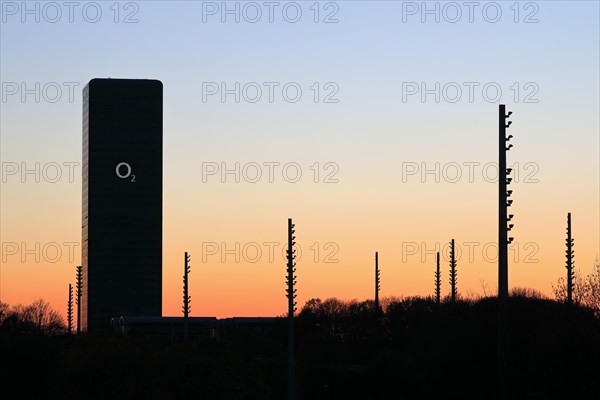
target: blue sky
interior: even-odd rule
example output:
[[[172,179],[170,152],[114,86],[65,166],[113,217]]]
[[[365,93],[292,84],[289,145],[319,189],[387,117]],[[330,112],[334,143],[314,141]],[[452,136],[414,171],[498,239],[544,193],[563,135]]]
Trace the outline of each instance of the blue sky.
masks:
[[[422,117],[433,108],[441,120],[460,110],[468,111],[473,119],[489,108],[478,90],[473,104],[463,101],[436,107],[430,99],[424,106],[416,95],[408,104],[402,104],[402,82],[442,82],[498,82],[503,88],[503,101],[510,103],[512,93],[508,87],[518,81],[524,94],[524,83],[535,82],[539,88],[538,98],[545,111],[555,115],[559,112],[597,124],[597,115],[592,113],[598,104],[598,2],[537,2],[536,23],[514,23],[513,2],[500,2],[504,14],[498,23],[486,23],[480,9],[491,2],[482,2],[475,8],[474,23],[468,23],[466,7],[461,7],[464,16],[457,23],[435,22],[430,15],[426,23],[420,22],[420,14],[407,16],[403,24],[402,10],[408,2],[373,2],[351,1],[337,2],[336,23],[313,23],[312,2],[299,2],[303,15],[298,24],[287,23],[277,11],[287,3],[281,2],[275,12],[275,23],[268,23],[265,16],[256,24],[246,22],[234,23],[230,15],[227,23],[221,23],[219,14],[207,16],[208,23],[202,23],[202,11],[207,2],[182,1],[176,2],[147,1],[137,2],[136,23],[113,23],[112,2],[100,2],[103,14],[98,24],[87,23],[78,11],[85,3],[75,9],[74,22],[68,23],[66,7],[62,7],[63,16],[58,23],[33,22],[33,16],[27,16],[27,23],[20,23],[19,15],[5,15],[1,30],[1,73],[3,82],[79,82],[75,103],[62,101],[39,109],[64,122],[64,114],[80,108],[79,89],[92,77],[148,77],[160,79],[165,83],[165,112],[173,114],[164,122],[178,130],[218,121],[234,110],[262,127],[253,127],[253,138],[280,136],[263,128],[266,115],[275,123],[301,113],[310,113],[325,129],[314,129],[304,135],[336,140],[341,136],[354,138],[363,136],[351,116],[366,113],[371,126],[383,125],[377,134],[385,135],[396,123],[398,116],[412,115]],[[201,82],[229,82],[300,82],[307,100],[310,96],[308,87],[314,82],[335,82],[339,87],[339,104],[287,104],[280,99],[273,104],[222,104],[217,101],[201,103]],[[58,121],[51,135],[61,149],[77,149],[69,134]],[[13,100],[3,104],[3,112],[18,116],[27,109]],[[520,20],[536,9],[520,2]],[[26,129],[22,123],[16,128],[10,119],[4,119],[3,130]],[[120,18],[135,9],[121,2]],[[531,114],[543,108],[537,104],[523,104]],[[562,128],[545,132],[554,136],[562,133]],[[443,134],[443,129],[430,129],[432,135]],[[245,145],[244,136],[229,130]],[[331,5],[320,15],[334,10]],[[31,121],[31,129],[40,129]]]
[[[464,15],[455,23],[429,16],[421,22],[422,2],[379,1],[277,2],[273,23],[268,23],[265,2],[256,2],[264,15],[258,23],[228,19],[223,24],[220,14],[203,16],[203,8],[222,7],[222,2],[178,1],[118,2],[119,22],[114,22],[115,2],[77,2],[72,24],[63,2],[57,2],[63,15],[56,24],[48,21],[56,14],[43,2],[27,2],[27,7],[40,9],[40,23],[30,14],[21,22],[23,2],[1,1],[0,76],[3,90],[0,114],[0,156],[3,162],[77,161],[81,159],[81,88],[94,77],[161,79],[164,85],[165,235],[187,229],[185,222],[214,231],[230,229],[238,198],[248,202],[238,211],[256,210],[278,219],[283,206],[274,202],[282,193],[299,199],[294,209],[301,213],[331,214],[337,222],[346,208],[358,213],[355,229],[375,232],[373,214],[391,215],[384,227],[416,216],[414,207],[443,199],[439,209],[427,208],[418,212],[445,233],[462,224],[461,213],[475,223],[494,211],[482,206],[495,195],[495,186],[484,182],[458,186],[402,184],[400,174],[403,162],[492,162],[497,158],[497,101],[486,100],[481,89],[487,84],[502,89],[502,100],[514,113],[515,150],[509,154],[512,162],[536,162],[540,183],[517,190],[515,206],[522,214],[521,237],[529,241],[546,232],[549,206],[558,214],[551,217],[562,230],[563,216],[570,208],[585,224],[579,234],[585,237],[584,264],[593,259],[599,248],[599,52],[599,1],[478,2],[471,24],[465,2],[427,2],[427,7],[449,11],[457,3]],[[1,232],[4,238],[18,238],[30,231],[50,241],[57,235],[63,240],[79,240],[80,180],[73,184],[53,186],[20,185],[13,181],[3,184]],[[341,184],[323,187],[303,181],[301,185],[201,185],[201,163],[206,162],[292,161],[302,163],[306,171],[313,162],[336,162],[340,167]],[[216,83],[232,88],[237,81],[242,86],[256,81],[264,92],[258,103],[210,95],[203,103],[203,84]],[[34,85],[60,84],[64,94],[56,103],[6,94],[7,85]],[[402,99],[406,83],[433,88],[438,81],[441,87],[459,85],[463,97],[455,103],[443,96],[438,104],[430,94],[423,103],[419,94]],[[302,98],[296,103],[285,101],[280,88],[291,82],[302,88]],[[303,10],[298,23],[287,22],[280,12],[285,7]],[[82,8],[100,8],[103,14],[96,24],[85,21]],[[204,223],[210,213],[223,215],[225,228]],[[267,102],[265,82],[277,82],[274,103]],[[503,14],[497,23],[486,22],[482,11],[485,6],[492,18],[498,6]],[[496,228],[490,223],[487,229],[474,231],[472,236],[493,237]],[[74,101],[68,98],[64,81],[76,84]],[[473,102],[468,101],[466,81],[475,85]],[[554,261],[550,275],[561,273],[561,261]],[[336,23],[323,23],[324,16],[335,11]],[[133,11],[136,23],[123,23],[125,15]],[[407,225],[405,230],[417,233],[429,228]],[[249,2],[228,2],[226,6],[244,8]],[[363,253],[371,255],[372,241],[367,239]],[[335,103],[324,103],[324,95],[334,93]],[[403,16],[403,10],[419,8],[418,14]],[[57,233],[56,222],[72,228]],[[320,10],[318,23],[313,22],[315,6]],[[319,90],[319,101],[314,103],[315,81]],[[38,223],[26,222],[28,216],[37,216]],[[539,21],[525,24],[527,15]],[[513,10],[519,9],[518,23]],[[40,208],[39,197],[47,202]],[[193,188],[192,199],[185,196]]]

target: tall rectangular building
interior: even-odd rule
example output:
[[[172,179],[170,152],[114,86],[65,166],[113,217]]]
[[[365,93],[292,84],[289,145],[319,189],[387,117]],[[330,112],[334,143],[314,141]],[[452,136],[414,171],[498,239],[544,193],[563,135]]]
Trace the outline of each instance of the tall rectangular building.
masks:
[[[162,83],[156,80],[92,79],[83,90],[83,123],[82,254],[83,276],[82,305],[82,330],[93,331],[108,329],[111,316],[162,316]]]

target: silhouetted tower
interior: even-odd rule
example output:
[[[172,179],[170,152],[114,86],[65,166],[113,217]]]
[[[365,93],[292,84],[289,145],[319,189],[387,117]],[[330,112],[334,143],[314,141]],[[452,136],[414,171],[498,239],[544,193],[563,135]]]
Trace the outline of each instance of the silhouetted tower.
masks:
[[[380,273],[378,265],[378,252],[375,252],[375,303],[376,309],[380,308],[379,296],[380,286]]]
[[[77,316],[77,333],[79,334],[81,331],[81,309],[83,286],[83,266],[76,266],[76,294]]]
[[[73,289],[71,284],[69,284],[69,291],[68,304],[67,313],[68,331],[69,335],[72,334],[72,330],[73,324],[72,325],[73,313]]]
[[[501,398],[506,398],[507,394],[506,381],[505,382],[507,363],[508,349],[508,245],[513,241],[514,237],[508,237],[508,232],[512,229],[514,225],[509,223],[512,219],[514,215],[508,213],[508,207],[510,207],[513,201],[508,198],[512,195],[512,190],[507,190],[507,186],[511,183],[512,179],[510,176],[512,169],[507,167],[507,152],[514,145],[508,143],[513,135],[506,136],[506,130],[513,122],[507,120],[513,112],[506,113],[505,105],[501,104],[499,108],[499,147],[498,208],[499,212],[498,217],[498,287],[499,321],[498,325],[499,331],[498,351],[499,361],[499,375],[501,394]]]
[[[188,289],[189,285],[189,281],[188,276],[192,266],[189,265],[190,257],[186,251],[185,253],[184,264],[183,287],[183,304],[182,309],[184,316],[184,340],[188,340],[189,334],[189,313],[191,310],[190,302],[191,304],[191,297]]]
[[[440,305],[441,299],[441,283],[440,262],[440,254],[441,253],[437,252],[436,257],[436,262],[435,283],[435,292],[436,304]]]
[[[457,267],[455,256],[455,242],[453,238],[450,243],[451,246],[450,251],[450,274],[451,296],[451,301],[454,303],[457,297],[457,274],[456,265]]]
[[[295,239],[295,224],[292,223],[292,219],[288,218],[288,237],[287,260],[287,292],[286,296],[288,299],[288,400],[295,400],[295,356],[294,347],[295,343],[294,334],[294,315],[296,308],[296,304],[295,300],[297,291],[294,287],[296,283],[296,275],[295,277],[296,265],[295,260],[296,256],[294,246],[296,244]]]
[[[574,252],[573,248],[574,244],[574,239],[572,238],[571,223],[571,213],[568,213],[567,218],[567,228],[566,251],[566,258],[567,280],[567,303],[572,305],[573,301],[574,280],[575,274],[573,257],[574,259]]]
[[[508,224],[512,219],[514,215],[508,213],[508,209],[514,201],[509,199],[512,194],[513,190],[507,190],[507,186],[511,183],[512,179],[509,175],[511,174],[513,168],[507,168],[507,163],[506,152],[513,147],[512,143],[507,146],[507,142],[512,138],[512,135],[506,136],[506,130],[513,122],[506,119],[513,113],[509,111],[506,115],[505,105],[499,105],[499,172],[499,195],[498,204],[499,208],[498,241],[499,250],[498,261],[498,296],[501,304],[507,301],[508,297],[508,245],[512,242],[514,238],[508,236],[508,232],[513,229],[514,224]]]

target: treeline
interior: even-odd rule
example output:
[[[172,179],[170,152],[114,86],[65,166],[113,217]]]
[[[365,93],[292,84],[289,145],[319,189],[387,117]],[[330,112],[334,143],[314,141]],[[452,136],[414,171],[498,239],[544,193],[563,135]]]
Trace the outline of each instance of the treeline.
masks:
[[[371,302],[344,302],[334,299],[308,301],[298,317],[299,332],[298,351],[302,358],[301,369],[302,380],[310,383],[308,391],[323,387],[319,398],[312,392],[305,392],[302,398],[411,399],[436,398],[498,399],[497,352],[498,310],[495,298],[452,302],[447,300],[438,306],[433,298],[409,298],[388,302],[381,311]],[[553,399],[600,398],[600,321],[589,308],[570,305],[541,297],[534,291],[521,289],[512,293],[509,303],[509,364],[509,399]]]
[[[298,400],[459,398],[466,399],[497,398],[497,306],[495,298],[452,302],[447,300],[438,305],[433,298],[382,299],[379,307],[372,301],[343,301],[336,299],[312,299],[303,306],[296,318],[296,340]],[[14,316],[16,311],[26,309],[3,307],[0,328],[0,354],[5,365],[16,366],[3,371],[3,398],[36,399],[103,399],[116,398],[141,399],[282,400],[286,398],[287,328],[285,318],[277,319],[268,333],[241,332],[225,343],[209,339],[175,343],[154,342],[144,338],[117,334],[87,335],[48,334],[64,331],[64,324],[50,330],[52,318],[32,318],[36,313],[23,313],[29,317]],[[594,399],[600,397],[600,321],[591,309],[538,297],[534,291],[520,290],[513,293],[509,301],[510,332],[510,399]],[[22,334],[15,333],[17,326],[26,327]]]
[[[42,299],[38,299],[29,305],[19,305],[11,306],[5,303],[0,303],[0,330],[5,334],[9,333],[18,334],[32,334],[55,335],[63,334],[67,332],[67,328],[61,315]]]

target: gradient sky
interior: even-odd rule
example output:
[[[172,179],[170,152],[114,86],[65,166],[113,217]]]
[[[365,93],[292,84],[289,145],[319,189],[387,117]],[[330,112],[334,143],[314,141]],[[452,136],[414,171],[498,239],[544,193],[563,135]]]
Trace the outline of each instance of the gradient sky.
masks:
[[[497,159],[497,108],[501,102],[514,112],[509,133],[515,136],[508,158],[519,172],[513,195],[515,250],[511,251],[510,287],[531,287],[548,294],[557,278],[565,275],[564,262],[566,214],[572,211],[577,272],[588,274],[600,249],[599,2],[589,1],[507,2],[479,2],[469,23],[469,9],[462,5],[462,17],[452,24],[456,12],[445,3],[427,2],[429,9],[440,8],[440,23],[434,15],[402,14],[423,2],[365,1],[319,2],[319,23],[314,23],[314,1],[296,3],[303,13],[298,23],[287,22],[282,15],[284,5],[293,19],[295,4],[278,2],[272,24],[261,1],[262,20],[251,24],[254,10],[240,1],[240,23],[231,15],[202,15],[216,3],[191,1],[119,2],[118,24],[114,22],[114,2],[97,2],[103,14],[95,24],[84,20],[81,10],[86,6],[88,19],[95,17],[91,2],[79,2],[71,23],[66,6],[55,24],[56,11],[41,3],[27,2],[29,8],[39,7],[40,21],[22,11],[22,2],[0,2],[0,80],[2,84],[0,120],[2,173],[0,231],[2,246],[0,301],[12,304],[28,303],[41,296],[65,314],[68,286],[80,261],[80,246],[70,260],[68,246],[81,240],[81,166],[76,164],[72,181],[64,163],[81,163],[81,89],[94,77],[161,79],[164,85],[164,204],[163,315],[180,315],[183,251],[191,252],[192,315],[242,316],[283,314],[286,309],[283,249],[288,216],[294,219],[302,255],[298,262],[298,305],[313,297],[372,298],[374,251],[379,251],[383,296],[429,295],[433,292],[434,248],[454,238],[464,253],[458,262],[459,292],[469,296],[496,291],[497,189],[493,164]],[[224,83],[230,88],[256,81],[263,89],[263,98],[255,103],[228,95],[223,103],[218,95],[202,99],[204,82]],[[233,169],[237,162],[246,173],[237,184],[233,175],[202,176],[207,162]],[[449,89],[436,104],[433,94],[402,97],[410,83]],[[301,86],[302,96],[296,104],[285,100],[280,89],[289,81]],[[281,166],[297,162],[303,173],[297,184],[285,181]],[[490,83],[503,89],[500,101],[485,97],[481,88]],[[10,94],[23,84],[34,90],[39,81],[40,102],[32,95]],[[40,183],[33,174],[21,176],[22,162],[31,169],[40,162]],[[254,162],[262,166],[262,179],[252,184]],[[272,104],[264,82],[278,82]],[[462,97],[453,103],[454,94],[451,81],[462,87]],[[265,163],[278,162],[272,184]],[[432,170],[438,162],[440,174],[421,175],[422,166]],[[25,248],[33,250],[39,242],[39,263],[33,253],[22,258]],[[471,102],[464,81],[477,83]],[[494,17],[497,3],[503,13],[496,24],[485,20]],[[324,96],[336,90],[337,103],[324,103]],[[54,162],[62,166],[60,180],[51,184],[56,171]],[[128,13],[135,12],[136,23],[122,23]],[[403,176],[403,169],[418,167],[417,175]],[[235,249],[238,242],[240,261],[224,250]],[[338,23],[322,22],[333,11]],[[323,181],[333,171],[338,183]],[[314,82],[319,88],[319,102],[314,101]],[[274,260],[269,257],[270,242],[277,252]],[[460,164],[462,177],[451,183]],[[57,84],[63,94],[53,103]],[[68,85],[74,86],[74,98],[69,100]],[[8,174],[15,164],[20,168],[16,175]],[[294,179],[294,169],[288,169],[287,180]],[[447,274],[441,291],[448,293]],[[471,183],[468,165],[474,165]]]

